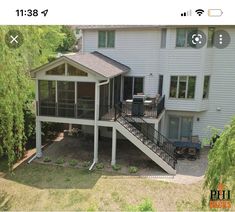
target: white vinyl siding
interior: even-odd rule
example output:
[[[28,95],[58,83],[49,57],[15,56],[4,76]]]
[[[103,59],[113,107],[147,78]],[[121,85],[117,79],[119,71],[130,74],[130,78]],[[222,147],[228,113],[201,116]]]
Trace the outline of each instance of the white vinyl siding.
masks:
[[[187,48],[176,48],[176,28],[172,27],[167,28],[166,39],[166,48],[161,48],[161,30],[157,28],[153,29],[122,29],[115,31],[115,48],[97,48],[98,38],[98,31],[94,30],[84,30],[84,47],[84,52],[98,51],[130,67],[131,71],[126,75],[133,76],[141,76],[145,78],[144,89],[144,93],[150,96],[154,96],[158,91],[158,79],[159,75],[163,75],[163,93],[166,97],[165,102],[166,111],[175,111],[181,113],[186,113],[194,116],[193,129],[193,134],[199,135],[201,139],[207,135],[208,126],[213,126],[219,128],[223,128],[235,114],[235,59],[235,26],[218,26],[215,30],[225,30],[231,35],[231,41],[228,47],[224,49],[211,48],[207,48],[207,44],[203,47],[199,49]],[[178,100],[169,98],[170,80],[170,76],[181,76],[196,76],[196,80],[195,95],[194,99],[180,99]],[[209,99],[203,99],[203,87],[205,74],[210,76],[209,95]],[[208,35],[208,26],[203,26],[198,29]]]

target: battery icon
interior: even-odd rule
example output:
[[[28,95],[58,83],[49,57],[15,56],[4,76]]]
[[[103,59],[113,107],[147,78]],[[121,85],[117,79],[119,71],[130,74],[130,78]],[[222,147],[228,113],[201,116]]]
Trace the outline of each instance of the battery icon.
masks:
[[[208,9],[208,16],[213,17],[218,17],[222,16],[223,12],[221,9]]]

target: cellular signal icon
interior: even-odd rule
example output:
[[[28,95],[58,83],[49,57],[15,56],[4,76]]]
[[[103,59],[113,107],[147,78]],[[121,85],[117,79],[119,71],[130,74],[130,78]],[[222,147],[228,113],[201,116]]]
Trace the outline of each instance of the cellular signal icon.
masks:
[[[192,16],[192,10],[191,10],[181,13],[181,16]]]

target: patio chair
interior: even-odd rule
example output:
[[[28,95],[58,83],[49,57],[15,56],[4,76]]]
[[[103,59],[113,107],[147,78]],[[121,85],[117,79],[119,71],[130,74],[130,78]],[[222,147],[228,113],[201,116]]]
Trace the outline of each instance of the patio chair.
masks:
[[[187,148],[181,147],[177,147],[175,150],[176,158],[180,160],[184,160],[186,155],[186,152]]]
[[[196,160],[196,154],[197,156],[196,149],[197,148],[188,148],[188,160],[192,161]]]

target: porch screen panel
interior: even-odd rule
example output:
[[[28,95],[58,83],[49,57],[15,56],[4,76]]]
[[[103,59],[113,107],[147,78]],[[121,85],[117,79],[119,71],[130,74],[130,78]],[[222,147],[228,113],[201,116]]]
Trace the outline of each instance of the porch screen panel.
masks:
[[[131,99],[132,99],[132,94],[133,82],[133,78],[131,77],[124,77],[124,85],[123,96],[124,100]]]
[[[39,115],[46,116],[54,116],[56,115],[55,111],[56,105],[56,91],[55,87],[56,85],[55,81],[39,80],[38,88],[39,90]]]
[[[116,78],[115,76],[114,87],[114,103],[116,104],[120,103],[120,98],[121,90],[120,92],[121,86],[121,76],[117,76]]]
[[[75,117],[75,83],[73,82],[62,81],[58,81],[57,83],[58,97],[58,116],[61,117]]]
[[[94,119],[95,105],[95,83],[85,82],[77,82],[77,118],[83,118],[90,119]]]

